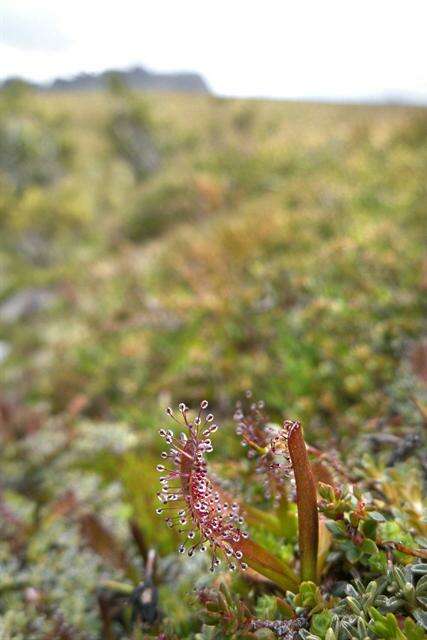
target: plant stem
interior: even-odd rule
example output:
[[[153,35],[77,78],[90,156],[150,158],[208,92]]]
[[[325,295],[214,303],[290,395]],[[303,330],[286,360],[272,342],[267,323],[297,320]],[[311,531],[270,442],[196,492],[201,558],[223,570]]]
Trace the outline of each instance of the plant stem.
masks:
[[[299,543],[301,567],[301,581],[311,581],[317,583],[317,561],[319,538],[319,527],[316,486],[310,465],[300,422],[294,422],[289,430],[288,445],[294,473],[296,485],[298,518]]]

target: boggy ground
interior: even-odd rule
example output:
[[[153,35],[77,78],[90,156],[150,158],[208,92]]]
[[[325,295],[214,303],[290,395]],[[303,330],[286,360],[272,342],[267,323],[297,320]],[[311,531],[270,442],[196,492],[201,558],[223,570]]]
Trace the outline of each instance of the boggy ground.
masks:
[[[161,633],[154,627],[129,631],[127,600],[112,603],[100,587],[113,580],[128,585],[141,581],[148,547],[159,553],[160,610],[181,637],[193,637],[199,626],[190,606],[173,596],[178,574],[181,593],[205,571],[198,558],[180,565],[174,557],[179,538],[155,517],[159,440],[156,429],[164,424],[164,406],[184,401],[192,407],[207,398],[224,428],[216,438],[215,470],[227,477],[231,488],[254,500],[261,509],[271,509],[252,481],[231,421],[236,401],[248,387],[265,401],[272,421],[299,417],[309,443],[326,450],[336,446],[349,467],[369,455],[350,480],[363,473],[367,491],[371,480],[394,487],[387,499],[411,544],[421,545],[421,520],[400,515],[405,477],[417,507],[423,501],[419,471],[423,463],[422,432],[426,377],[423,316],[427,279],[425,248],[427,145],[427,113],[422,109],[222,100],[213,97],[133,95],[117,87],[113,93],[87,95],[36,95],[16,90],[0,95],[0,356],[2,360],[0,483],[1,638],[138,637],[137,633]],[[238,588],[262,618],[268,614],[258,600],[267,595],[244,582]],[[416,445],[397,460],[394,485],[386,469],[392,454],[415,436]],[[287,542],[267,542],[285,557],[295,545],[294,533]],[[251,480],[249,490],[240,486],[243,476]],[[416,449],[418,460],[404,461]]]

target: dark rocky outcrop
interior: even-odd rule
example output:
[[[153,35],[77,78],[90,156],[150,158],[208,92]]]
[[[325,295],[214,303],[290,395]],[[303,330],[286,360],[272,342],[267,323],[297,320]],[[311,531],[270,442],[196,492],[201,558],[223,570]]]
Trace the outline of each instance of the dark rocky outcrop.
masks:
[[[141,67],[135,67],[130,69],[121,71],[113,70],[92,74],[82,73],[70,78],[59,78],[48,84],[30,85],[34,88],[45,91],[95,91],[104,89],[108,87],[113,77],[121,82],[129,88],[137,90],[203,93],[208,93],[209,89],[204,79],[199,74],[190,72],[162,73],[151,72]],[[6,79],[3,86],[8,86],[11,81]],[[15,78],[13,82],[20,81]]]

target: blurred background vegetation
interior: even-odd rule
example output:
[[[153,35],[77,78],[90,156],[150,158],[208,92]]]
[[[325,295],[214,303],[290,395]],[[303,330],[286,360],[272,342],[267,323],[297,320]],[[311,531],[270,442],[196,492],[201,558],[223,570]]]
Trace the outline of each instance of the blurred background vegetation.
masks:
[[[354,446],[355,435],[378,432],[379,419],[391,421],[401,411],[416,420],[410,398],[426,378],[423,313],[427,286],[426,236],[427,182],[427,110],[392,106],[346,106],[221,99],[215,97],[133,93],[112,79],[108,93],[39,94],[16,82],[0,93],[0,297],[1,421],[0,510],[5,530],[0,547],[5,638],[32,637],[67,637],[61,628],[96,636],[102,624],[94,590],[101,578],[136,580],[141,567],[140,548],[154,545],[166,561],[177,545],[174,536],[155,519],[155,467],[159,451],[157,428],[163,424],[164,406],[182,401],[193,405],[205,397],[225,424],[244,389],[251,388],[266,402],[272,418],[297,417],[303,421],[309,442],[339,444],[344,452]],[[218,448],[237,456],[240,451],[228,443],[229,427]],[[181,619],[177,603],[171,603],[176,619]]]

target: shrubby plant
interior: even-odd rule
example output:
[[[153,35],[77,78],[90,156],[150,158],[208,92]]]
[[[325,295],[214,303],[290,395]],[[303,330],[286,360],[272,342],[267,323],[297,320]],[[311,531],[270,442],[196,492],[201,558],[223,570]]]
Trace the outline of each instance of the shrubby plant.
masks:
[[[32,99],[32,93],[30,88],[11,85],[2,91],[0,98],[0,172],[17,191],[21,192],[27,187],[33,185],[46,186],[53,183],[63,176],[70,163],[72,152],[70,141],[65,132],[64,121],[60,118],[46,117],[39,109],[28,106]]]

